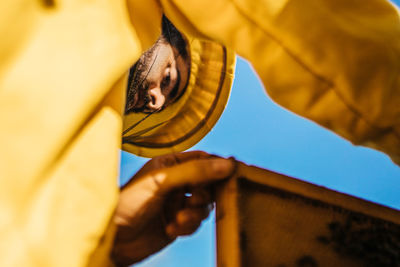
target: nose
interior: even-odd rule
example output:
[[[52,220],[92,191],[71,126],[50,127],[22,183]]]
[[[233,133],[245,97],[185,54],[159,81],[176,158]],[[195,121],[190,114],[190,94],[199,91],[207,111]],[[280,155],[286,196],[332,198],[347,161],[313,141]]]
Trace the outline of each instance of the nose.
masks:
[[[158,86],[151,88],[148,92],[150,99],[150,100],[147,104],[147,108],[151,110],[152,111],[156,111],[162,108],[165,102],[165,97],[162,92],[160,87]]]

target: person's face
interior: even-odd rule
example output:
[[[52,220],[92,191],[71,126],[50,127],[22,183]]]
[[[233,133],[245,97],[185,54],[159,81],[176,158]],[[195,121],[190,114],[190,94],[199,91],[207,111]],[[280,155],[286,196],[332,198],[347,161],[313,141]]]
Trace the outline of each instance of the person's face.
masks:
[[[128,95],[127,99],[126,112],[141,112],[150,113],[159,111],[175,101],[183,92],[187,83],[189,71],[189,64],[179,53],[177,49],[172,46],[165,39],[160,38],[153,47],[152,47],[141,56],[137,64],[136,70],[134,75],[137,75],[134,84],[128,88]]]

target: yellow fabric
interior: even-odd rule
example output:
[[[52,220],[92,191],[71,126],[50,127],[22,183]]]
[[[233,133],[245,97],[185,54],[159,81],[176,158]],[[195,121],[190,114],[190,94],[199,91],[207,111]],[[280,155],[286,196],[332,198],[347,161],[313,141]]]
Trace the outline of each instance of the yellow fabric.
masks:
[[[372,146],[380,149],[399,162],[400,145],[399,138],[399,87],[400,23],[398,11],[385,0],[354,1],[334,0],[315,1],[273,0],[171,0],[151,1],[133,0],[125,1],[37,0],[0,1],[0,33],[3,37],[0,42],[0,234],[0,266],[93,266],[106,265],[113,232],[110,222],[117,197],[118,156],[122,129],[122,111],[127,69],[160,33],[151,20],[160,18],[162,9],[177,26],[194,36],[215,40],[235,50],[252,62],[271,96],[280,104],[331,129],[355,143]],[[135,19],[141,14],[152,14],[147,24]],[[134,10],[142,10],[136,15]]]
[[[177,26],[193,35],[218,41],[233,49],[252,63],[260,76],[270,96],[279,104],[332,130],[356,144],[369,146],[381,150],[391,156],[394,161],[400,164],[400,20],[398,10],[386,0],[372,0],[367,2],[360,0],[349,1],[343,0],[305,1],[287,0],[207,0],[203,1],[173,0],[161,0],[166,13]]]
[[[161,34],[161,26],[160,28],[162,13],[162,9],[157,0],[149,0],[143,1],[131,0],[127,0],[127,9],[131,22],[134,27],[135,31],[142,46],[142,50],[146,50],[151,47]]]
[[[131,113],[124,116],[124,129],[122,141],[124,150],[128,151],[137,155],[148,157],[158,156],[164,154],[186,150],[202,139],[212,128],[218,120],[224,109],[228,99],[233,79],[235,60],[235,54],[231,51],[214,42],[205,41],[206,40],[188,39],[188,48],[191,60],[190,77],[185,92],[180,99],[160,112],[154,113],[150,115],[142,113]]]
[[[121,116],[126,84],[124,74],[141,52],[140,44],[131,25],[124,1],[37,1],[19,0],[0,2],[1,17],[0,32],[3,37],[0,42],[0,202],[0,266],[87,266],[100,245],[109,249],[113,234],[111,230],[107,232],[118,197],[118,183],[119,153],[122,124]],[[103,263],[107,264],[107,253],[103,253]]]

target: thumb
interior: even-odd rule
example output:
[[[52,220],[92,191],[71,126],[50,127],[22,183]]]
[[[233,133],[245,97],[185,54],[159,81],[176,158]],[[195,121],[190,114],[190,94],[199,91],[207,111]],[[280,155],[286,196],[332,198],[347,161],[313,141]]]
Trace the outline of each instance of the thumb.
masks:
[[[167,193],[175,189],[187,186],[193,186],[202,184],[206,184],[218,181],[230,176],[235,172],[236,161],[232,159],[214,158],[209,158],[205,159],[200,159],[192,160],[167,168],[163,169],[163,171],[154,171],[149,173],[159,186],[159,193]]]

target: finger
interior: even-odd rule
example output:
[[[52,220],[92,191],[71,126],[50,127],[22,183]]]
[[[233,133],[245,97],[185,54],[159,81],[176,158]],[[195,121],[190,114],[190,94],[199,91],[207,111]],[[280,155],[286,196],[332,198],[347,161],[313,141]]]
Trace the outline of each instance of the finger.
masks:
[[[189,225],[182,227],[183,226],[178,226],[175,224],[169,224],[166,229],[166,233],[168,236],[168,238],[174,239],[180,236],[184,236],[193,234],[200,226],[201,222],[196,223],[198,224],[193,225]]]
[[[209,210],[207,205],[202,207],[201,207],[193,209],[194,208],[189,208],[182,210],[181,210],[176,214],[175,218],[175,222],[178,226],[182,226],[200,223],[203,219],[207,218],[209,214]]]
[[[200,221],[197,225],[193,225],[182,227],[175,224],[169,224],[166,228],[166,235],[168,235],[168,238],[174,239],[180,236],[184,236],[193,234],[200,226]]]
[[[161,156],[156,157],[146,163],[135,175],[135,177],[137,177],[145,174],[155,169],[165,168],[166,167],[170,167],[186,161],[196,159],[207,158],[211,157],[211,155],[205,152],[201,151],[188,151],[190,152],[185,152],[173,153]]]
[[[191,190],[191,196],[189,197],[187,197],[186,204],[187,206],[192,207],[197,207],[206,205],[212,202],[212,200],[211,193],[205,188],[202,187],[198,187]]]
[[[173,153],[155,158],[154,161],[158,163],[154,164],[159,168],[164,167],[170,167],[181,163],[190,160],[205,158],[209,158],[211,155],[205,152],[201,151],[191,151],[189,152]]]
[[[149,174],[150,178],[158,185],[160,193],[167,193],[176,188],[187,186],[192,186],[205,184],[218,181],[228,177],[228,176],[232,175],[235,168],[235,164],[233,160],[218,158],[209,158],[205,159],[191,160],[178,165],[167,168],[161,171],[154,171]]]
[[[201,224],[204,219],[208,217],[210,210],[207,205],[206,207],[194,209],[186,209],[181,211],[177,213],[176,218],[174,223],[170,223],[166,228],[166,233],[169,237],[174,238],[184,235],[189,235],[195,232]]]
[[[187,151],[189,152],[175,153],[173,154],[178,162],[184,162],[190,160],[197,159],[201,159],[210,158],[212,155],[203,151]]]
[[[182,187],[181,189],[176,190],[169,194],[164,204],[163,211],[163,220],[164,218],[166,224],[175,221],[176,213],[177,215],[178,211],[184,209],[187,199],[186,201],[185,191]]]
[[[189,235],[195,232],[201,224],[202,220],[203,220],[207,217],[209,213],[207,208],[199,208],[195,210],[189,209],[180,211],[176,216],[175,222],[168,224],[166,228],[166,233],[170,238],[174,238],[178,236]]]

